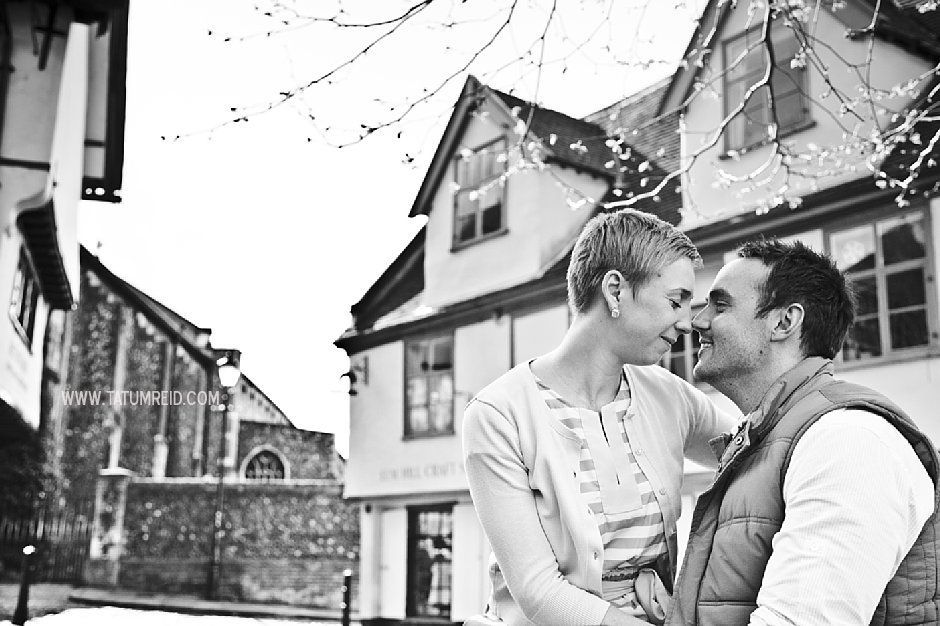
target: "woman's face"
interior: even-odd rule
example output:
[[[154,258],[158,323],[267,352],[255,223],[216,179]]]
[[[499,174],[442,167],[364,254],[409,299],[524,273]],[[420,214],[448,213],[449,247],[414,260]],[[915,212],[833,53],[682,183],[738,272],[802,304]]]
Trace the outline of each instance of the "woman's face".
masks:
[[[680,335],[691,332],[691,301],[694,284],[694,270],[690,259],[682,258],[664,267],[634,293],[629,286],[620,293],[621,317],[612,320],[619,331],[622,358],[625,363],[637,365],[654,365],[670,348]]]

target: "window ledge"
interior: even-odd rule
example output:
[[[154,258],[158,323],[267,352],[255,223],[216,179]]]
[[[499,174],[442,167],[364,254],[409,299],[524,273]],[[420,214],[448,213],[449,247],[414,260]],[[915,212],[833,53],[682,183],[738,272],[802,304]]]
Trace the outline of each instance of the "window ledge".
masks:
[[[447,437],[451,437],[455,435],[455,430],[451,429],[450,431],[445,431],[429,433],[411,434],[404,434],[402,438],[403,441],[419,440]]]
[[[936,345],[923,346],[925,347],[912,348],[902,351],[897,351],[886,355],[847,362],[839,361],[835,363],[837,372],[849,372],[887,365],[940,358],[940,346]]]
[[[453,242],[450,252],[454,253],[473,246],[479,243],[505,235],[510,231],[507,227],[504,227],[499,230],[464,242]]]
[[[770,140],[765,139],[761,141],[737,148],[729,148],[717,157],[720,161],[732,160],[731,152],[737,152],[744,156],[744,154],[752,152],[771,144]],[[777,140],[783,139],[804,131],[814,128],[818,123],[811,119],[781,133]]]

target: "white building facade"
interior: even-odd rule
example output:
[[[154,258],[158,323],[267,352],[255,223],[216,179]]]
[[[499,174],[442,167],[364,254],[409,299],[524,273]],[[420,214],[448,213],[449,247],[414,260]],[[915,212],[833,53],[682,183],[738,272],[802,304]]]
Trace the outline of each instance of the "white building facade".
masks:
[[[750,74],[728,62],[744,53],[756,22],[748,20],[748,3],[710,2],[687,53],[690,64],[667,81],[580,121],[540,108],[527,126],[527,105],[469,79],[410,214],[427,214],[428,223],[352,310],[356,325],[336,342],[349,353],[352,367],[351,432],[345,496],[360,503],[362,525],[360,615],[365,622],[410,621],[457,623],[482,610],[490,587],[485,573],[490,551],[469,498],[460,443],[462,408],[476,392],[514,365],[554,348],[569,325],[564,273],[572,244],[584,223],[606,203],[615,203],[651,189],[678,166],[689,172],[636,206],[678,224],[699,248],[706,266],[697,273],[693,307],[701,308],[714,276],[741,242],[761,235],[797,239],[832,255],[852,279],[859,294],[859,316],[836,366],[840,376],[884,392],[906,410],[935,442],[940,442],[940,418],[932,408],[940,404],[940,328],[936,282],[940,236],[940,172],[933,163],[922,172],[917,193],[899,208],[896,188],[878,184],[861,159],[846,158],[824,176],[794,179],[786,196],[796,202],[774,203],[782,178],[736,193],[715,183],[718,170],[739,178],[761,166],[773,148],[761,136],[768,100],[755,97],[746,117],[736,118],[711,147],[704,138],[728,114],[731,104],[761,72],[760,59],[747,58]],[[780,133],[796,153],[812,154],[843,141],[836,103],[809,96],[822,90],[823,78],[814,67],[790,67],[797,52],[784,29],[770,29],[787,71],[780,76],[791,89],[776,88]],[[884,90],[923,73],[938,63],[940,45],[905,42],[901,19],[912,15],[899,9],[890,31],[876,30],[871,82]],[[846,15],[825,7],[818,16],[816,37],[830,43],[832,56],[852,60],[864,59],[869,42],[842,36],[865,2],[849,2]],[[694,334],[677,343],[662,365],[690,380],[698,343]],[[679,533],[683,545],[694,496],[710,484],[710,473],[687,468]],[[688,99],[703,75],[716,97]],[[704,34],[711,34],[711,54],[696,63]],[[917,106],[912,95],[893,99],[895,109]],[[516,169],[521,148],[536,167]],[[717,403],[734,411],[728,399],[707,389]]]
[[[4,432],[39,429],[44,368],[44,343],[61,345],[66,311],[72,309],[78,297],[79,253],[76,226],[79,199],[118,202],[123,158],[124,92],[127,34],[127,0],[51,2],[6,2],[0,21],[0,65],[4,67],[0,83],[0,291],[5,311],[0,327],[0,426]]]

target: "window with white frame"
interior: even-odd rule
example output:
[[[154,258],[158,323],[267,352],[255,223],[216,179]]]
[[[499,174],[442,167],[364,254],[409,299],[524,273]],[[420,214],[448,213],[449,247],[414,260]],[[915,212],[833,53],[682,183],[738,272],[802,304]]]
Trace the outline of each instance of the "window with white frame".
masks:
[[[457,155],[455,165],[455,181],[456,185],[453,240],[454,247],[467,244],[502,231],[505,227],[504,193],[505,187],[501,177],[506,172],[507,146],[505,138],[500,138],[474,150],[464,149]]]
[[[809,121],[806,72],[800,61],[801,46],[793,31],[779,22],[774,22],[769,30],[776,63],[771,79],[778,122],[778,137],[804,127]],[[763,78],[767,64],[766,50],[761,40],[761,27],[750,30],[723,42],[724,64],[724,112],[726,116],[739,106],[748,90]],[[770,106],[770,90],[763,85],[750,98],[741,113],[731,120],[725,132],[725,150],[736,150],[757,145],[769,138],[768,128],[772,121]]]
[[[454,433],[453,334],[406,341],[405,360],[405,437],[415,437],[449,435]]]
[[[922,209],[889,216],[832,232],[828,236],[830,255],[851,280],[857,299],[857,315],[841,353],[843,361],[848,362],[878,357],[928,345],[931,325],[928,303],[928,282],[932,274],[928,261],[928,242],[926,216]]]
[[[21,250],[16,272],[14,278],[9,309],[10,316],[18,332],[27,345],[31,347],[40,291],[37,278],[25,253]]]

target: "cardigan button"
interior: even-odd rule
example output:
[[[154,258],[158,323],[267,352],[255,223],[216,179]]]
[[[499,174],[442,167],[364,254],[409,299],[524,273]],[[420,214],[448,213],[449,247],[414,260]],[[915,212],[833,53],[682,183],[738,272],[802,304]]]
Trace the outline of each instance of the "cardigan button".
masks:
[[[741,445],[743,442],[743,437],[740,435],[739,434],[736,438],[735,436],[734,443],[737,445]]]

